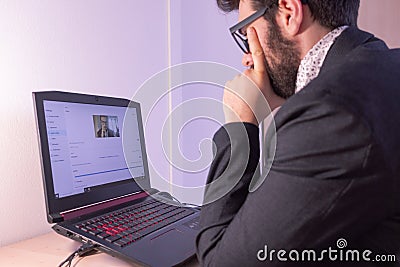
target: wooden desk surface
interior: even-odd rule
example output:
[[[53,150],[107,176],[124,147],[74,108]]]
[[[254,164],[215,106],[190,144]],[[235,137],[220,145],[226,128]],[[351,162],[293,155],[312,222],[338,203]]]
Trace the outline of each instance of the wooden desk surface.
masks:
[[[31,266],[56,267],[82,244],[57,234],[53,232],[14,244],[0,248],[0,267],[22,267]],[[81,258],[75,258],[72,265],[78,267],[103,267],[101,266],[111,267],[140,266],[138,265],[133,265],[124,261],[104,253],[98,253],[96,254]],[[197,260],[193,258],[193,260],[183,266],[198,266]]]

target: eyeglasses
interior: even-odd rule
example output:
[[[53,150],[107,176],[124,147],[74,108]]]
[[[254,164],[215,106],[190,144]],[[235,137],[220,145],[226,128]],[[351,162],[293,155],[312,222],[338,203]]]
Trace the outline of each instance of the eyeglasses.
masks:
[[[233,26],[229,29],[233,38],[243,52],[246,54],[250,53],[250,50],[248,40],[246,36],[246,33],[242,32],[242,30],[246,25],[250,24],[265,14],[268,9],[268,7],[264,7],[264,8],[256,12],[238,23]]]
[[[238,23],[233,26],[229,29],[231,34],[235,41],[243,52],[246,54],[250,53],[250,50],[248,40],[246,36],[246,33],[242,32],[242,30],[246,25],[250,24],[265,14],[266,12],[271,6],[269,7],[267,6],[256,12]],[[301,3],[304,5],[308,4],[308,0],[301,0]]]

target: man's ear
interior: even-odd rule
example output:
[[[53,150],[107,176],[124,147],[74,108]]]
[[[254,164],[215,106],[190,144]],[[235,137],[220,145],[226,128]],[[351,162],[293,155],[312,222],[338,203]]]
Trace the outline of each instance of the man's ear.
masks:
[[[301,0],[279,0],[279,10],[277,16],[277,21],[283,31],[289,36],[294,36],[298,34],[300,30],[301,25],[303,21],[303,6]]]

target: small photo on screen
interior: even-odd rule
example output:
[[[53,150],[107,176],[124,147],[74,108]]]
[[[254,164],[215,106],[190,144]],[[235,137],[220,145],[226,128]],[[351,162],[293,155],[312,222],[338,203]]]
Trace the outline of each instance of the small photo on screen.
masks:
[[[93,115],[93,119],[95,136],[97,138],[105,138],[116,137],[120,137],[118,122],[118,117],[116,116],[104,115]]]

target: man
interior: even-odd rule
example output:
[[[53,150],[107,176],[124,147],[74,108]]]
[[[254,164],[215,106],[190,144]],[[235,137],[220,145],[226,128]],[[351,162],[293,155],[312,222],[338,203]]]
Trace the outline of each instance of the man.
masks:
[[[119,136],[115,134],[114,131],[108,128],[108,117],[106,116],[100,116],[100,120],[101,128],[97,131],[96,136],[96,137],[100,138],[111,137],[117,137]]]
[[[244,21],[233,35],[244,52],[243,63],[248,69],[227,83],[224,95],[224,104],[236,117],[226,112],[227,123],[215,135],[216,154],[210,169],[200,223],[201,229],[197,239],[198,258],[203,266],[313,266],[312,261],[318,261],[317,266],[376,266],[382,255],[392,255],[391,260],[377,266],[399,266],[400,252],[400,51],[388,49],[384,42],[356,28],[360,0],[217,0],[219,7],[225,11],[239,10],[239,21]],[[268,113],[257,114],[261,107],[256,97],[246,96],[253,84],[257,86],[275,113],[276,134],[267,135],[266,161],[272,164],[255,190],[248,190],[251,183],[257,179],[257,166],[259,159],[259,123]],[[222,183],[213,183],[218,180],[234,185],[222,195],[216,198],[214,192],[221,192]],[[272,144],[268,143],[274,136],[276,140],[275,158]]]

